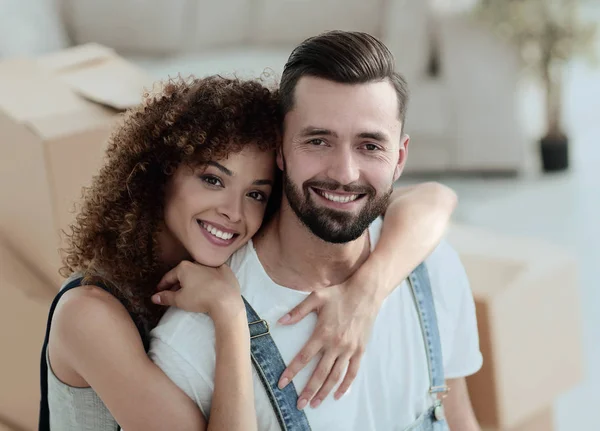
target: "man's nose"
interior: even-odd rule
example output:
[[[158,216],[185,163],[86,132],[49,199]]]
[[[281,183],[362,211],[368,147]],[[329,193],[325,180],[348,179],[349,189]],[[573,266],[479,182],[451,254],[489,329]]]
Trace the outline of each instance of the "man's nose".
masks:
[[[359,180],[360,176],[360,170],[356,158],[356,156],[350,148],[340,148],[339,150],[332,153],[329,160],[329,166],[327,170],[327,175],[330,179],[334,180],[343,185],[350,184]]]

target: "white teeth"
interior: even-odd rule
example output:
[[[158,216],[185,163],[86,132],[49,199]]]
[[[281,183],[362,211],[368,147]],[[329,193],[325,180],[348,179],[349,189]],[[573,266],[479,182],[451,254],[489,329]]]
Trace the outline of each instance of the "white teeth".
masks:
[[[341,203],[345,203],[356,200],[358,197],[358,195],[349,195],[343,196],[335,195],[325,192],[321,192],[320,194],[327,199],[331,201]]]
[[[232,233],[228,233],[221,231],[213,226],[204,222],[201,222],[202,227],[214,236],[221,239],[226,240],[230,240],[235,235]]]

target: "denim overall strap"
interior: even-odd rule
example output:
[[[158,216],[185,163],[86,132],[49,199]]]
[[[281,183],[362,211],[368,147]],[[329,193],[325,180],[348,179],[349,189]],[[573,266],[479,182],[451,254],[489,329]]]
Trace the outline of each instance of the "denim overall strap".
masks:
[[[444,417],[443,409],[439,395],[444,395],[448,392],[448,388],[445,383],[441,342],[431,285],[425,264],[420,264],[410,275],[408,280],[419,317],[424,341],[427,359],[430,382],[430,387],[429,391],[434,401],[429,417],[434,421],[442,421]]]
[[[286,366],[276,345],[269,332],[269,327],[267,321],[261,319],[244,297],[244,302],[248,321],[251,341],[251,358],[256,371],[266,391],[282,431],[306,431],[311,429],[304,411],[297,409],[298,394],[292,381],[283,389],[279,389],[278,384],[280,377],[285,370]]]

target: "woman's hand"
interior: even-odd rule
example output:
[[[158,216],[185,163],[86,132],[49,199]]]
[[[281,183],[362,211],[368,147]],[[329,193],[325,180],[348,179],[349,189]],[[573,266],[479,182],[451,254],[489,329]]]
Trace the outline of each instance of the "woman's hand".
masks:
[[[206,313],[212,317],[225,313],[229,316],[245,310],[240,293],[238,281],[232,271],[226,264],[216,268],[208,267],[187,261],[183,261],[164,275],[157,287],[158,293],[152,296],[152,301],[157,304],[168,306],[174,306],[192,312]]]
[[[342,284],[314,291],[311,295],[280,320],[283,324],[295,324],[311,312],[316,312],[318,316],[317,324],[312,336],[284,372],[280,380],[280,387],[286,386],[305,365],[318,353],[322,353],[322,357],[311,378],[299,397],[298,408],[303,409],[309,402],[312,408],[317,407],[328,395],[336,384],[343,378],[342,382],[335,393],[335,399],[339,399],[348,389],[356,377],[362,357],[369,339],[374,321],[382,304],[374,296],[365,296],[365,281],[358,271],[355,275]]]
[[[317,325],[311,337],[280,377],[280,386],[285,386],[318,352],[323,355],[313,375],[299,397],[299,408],[304,408],[310,401],[312,408],[317,407],[339,381],[345,377],[335,393],[336,400],[345,393],[355,378],[377,314],[383,301],[431,252],[438,244],[443,236],[457,202],[456,194],[446,186],[433,181],[413,186],[398,188],[393,192],[387,209],[379,242],[365,263],[343,284],[326,288],[316,291],[279,321],[283,324],[295,324],[312,312],[316,312],[318,316]]]
[[[207,430],[257,430],[257,423],[254,402],[252,367],[250,356],[250,336],[244,304],[240,292],[238,281],[229,267],[225,265],[217,268],[208,267],[195,263],[184,261],[166,274],[158,284],[159,292],[152,297],[154,302],[163,305],[170,305],[194,312],[206,313],[212,318],[215,328],[215,349],[216,361],[212,402]]]

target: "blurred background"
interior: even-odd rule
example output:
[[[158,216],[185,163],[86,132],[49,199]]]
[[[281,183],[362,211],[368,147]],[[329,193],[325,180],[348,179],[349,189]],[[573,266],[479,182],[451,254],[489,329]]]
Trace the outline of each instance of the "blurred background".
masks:
[[[460,200],[448,238],[464,260],[476,300],[485,368],[468,382],[478,419],[487,430],[546,431],[600,430],[597,406],[600,401],[600,313],[600,225],[600,68],[596,67],[600,52],[600,0],[135,0],[0,0],[0,346],[0,429],[27,430],[37,427],[38,360],[49,301],[58,287],[58,231],[70,222],[72,204],[100,165],[107,135],[121,111],[139,102],[142,88],[167,77],[221,73],[249,77],[263,76],[275,84],[292,49],[305,38],[333,29],[367,31],[383,40],[395,56],[398,70],[406,76],[411,92],[406,128],[411,137],[407,168],[399,185],[434,179],[455,189]]]

